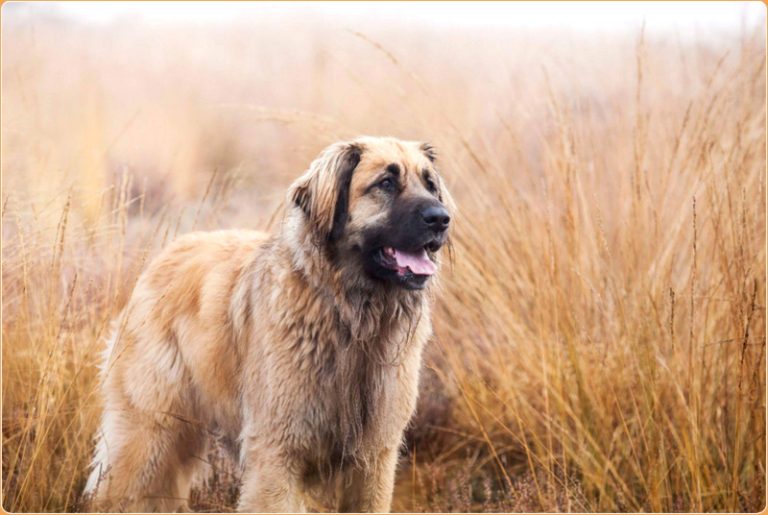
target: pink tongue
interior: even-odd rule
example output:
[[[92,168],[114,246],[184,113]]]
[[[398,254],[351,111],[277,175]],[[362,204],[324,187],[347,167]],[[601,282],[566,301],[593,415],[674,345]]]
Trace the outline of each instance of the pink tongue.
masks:
[[[412,273],[420,275],[430,275],[434,274],[436,270],[436,266],[428,257],[426,251],[422,249],[419,253],[410,253],[395,249],[394,250],[394,256],[399,267],[408,267]]]

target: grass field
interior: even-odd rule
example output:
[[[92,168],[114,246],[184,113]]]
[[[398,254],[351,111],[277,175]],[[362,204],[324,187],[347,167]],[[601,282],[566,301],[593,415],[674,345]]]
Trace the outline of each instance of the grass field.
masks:
[[[765,505],[766,271],[766,77],[764,32],[746,30],[732,37],[677,38],[642,32],[607,35],[372,27],[340,28],[333,24],[170,28],[126,22],[115,27],[77,26],[50,16],[2,23],[2,504],[9,512],[77,510],[100,408],[95,367],[110,321],[124,304],[142,267],[165,242],[192,229],[265,226],[288,185],[327,143],[364,133],[432,141],[438,150],[440,168],[458,204],[453,264],[444,271],[418,411],[403,450],[393,509],[404,511],[758,511]],[[211,455],[212,475],[193,495],[198,510],[231,511],[238,489],[231,463]]]

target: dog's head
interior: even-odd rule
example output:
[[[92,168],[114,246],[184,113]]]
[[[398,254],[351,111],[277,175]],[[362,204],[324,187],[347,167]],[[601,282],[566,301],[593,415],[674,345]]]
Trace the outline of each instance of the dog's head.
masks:
[[[303,220],[316,243],[324,248],[332,262],[356,265],[371,281],[386,281],[408,289],[422,289],[437,269],[437,253],[447,242],[451,222],[452,200],[435,167],[435,153],[429,144],[386,138],[366,137],[349,142],[337,143],[325,149],[304,174],[289,189],[289,199],[303,214]]]

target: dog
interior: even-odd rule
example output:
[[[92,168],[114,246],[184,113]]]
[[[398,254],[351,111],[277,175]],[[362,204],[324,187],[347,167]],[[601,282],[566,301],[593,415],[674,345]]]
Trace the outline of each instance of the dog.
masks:
[[[93,509],[116,511],[185,511],[193,478],[203,461],[210,432],[224,435],[241,467],[240,512],[300,512],[311,510],[386,512],[390,509],[399,449],[417,400],[422,351],[431,334],[430,308],[441,251],[448,241],[454,203],[437,169],[431,145],[389,138],[362,137],[328,146],[290,187],[273,234],[241,230],[190,233],[170,244],[144,271],[117,322],[100,374],[104,405],[92,468],[85,491]]]

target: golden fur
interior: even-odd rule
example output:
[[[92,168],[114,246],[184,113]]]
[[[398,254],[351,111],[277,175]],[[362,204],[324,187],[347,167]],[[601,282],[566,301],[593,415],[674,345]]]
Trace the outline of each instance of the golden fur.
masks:
[[[429,308],[430,289],[413,291],[373,281],[348,257],[365,230],[384,222],[382,199],[366,193],[366,185],[389,163],[397,163],[405,172],[404,195],[425,195],[420,175],[428,167],[437,179],[430,147],[389,138],[361,138],[328,147],[290,188],[279,226],[274,234],[240,230],[193,233],[178,239],[160,254],[143,273],[117,324],[102,370],[102,388],[105,406],[91,475],[86,488],[96,510],[173,511],[186,508],[190,484],[205,454],[208,433],[217,432],[230,442],[243,470],[239,510],[261,512],[324,510],[385,512],[389,510],[399,446],[416,403],[422,350],[431,332]],[[350,149],[357,150],[359,162],[348,163]],[[448,193],[440,183],[441,201],[449,205]],[[336,251],[329,250],[324,242],[337,239]]]

